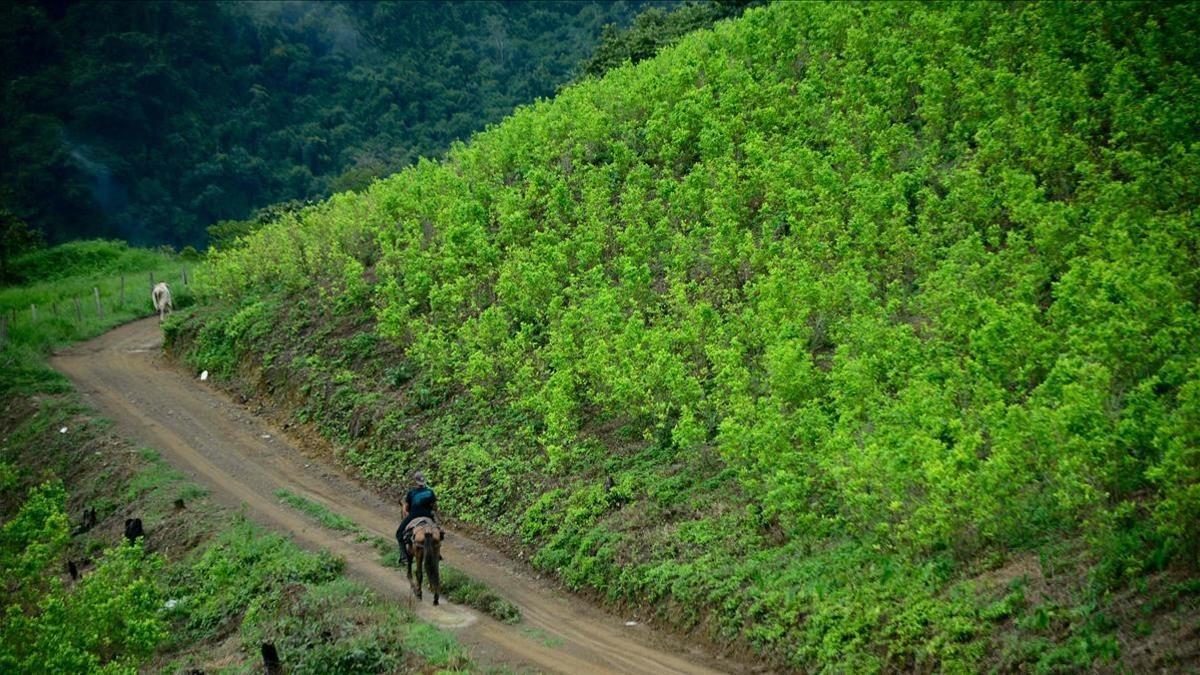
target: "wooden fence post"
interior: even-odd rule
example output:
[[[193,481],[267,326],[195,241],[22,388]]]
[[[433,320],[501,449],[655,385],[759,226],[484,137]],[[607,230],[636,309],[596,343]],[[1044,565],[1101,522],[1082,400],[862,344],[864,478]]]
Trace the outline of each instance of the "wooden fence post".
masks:
[[[151,270],[149,273],[150,288],[152,291],[155,285],[154,273]]]
[[[7,317],[0,315],[0,348],[3,348],[4,344],[7,340],[8,326],[8,322]]]
[[[76,312],[77,323],[82,323],[82,312],[80,300],[77,297],[73,299]]]
[[[31,303],[30,307],[31,315],[31,323],[37,323],[37,310],[36,305]]]
[[[119,306],[123,308],[125,305],[125,279],[124,275],[121,275],[120,280],[120,287]]]
[[[98,287],[93,287],[95,302],[97,310],[97,314],[99,318],[103,319],[104,315],[103,309],[100,298]]]

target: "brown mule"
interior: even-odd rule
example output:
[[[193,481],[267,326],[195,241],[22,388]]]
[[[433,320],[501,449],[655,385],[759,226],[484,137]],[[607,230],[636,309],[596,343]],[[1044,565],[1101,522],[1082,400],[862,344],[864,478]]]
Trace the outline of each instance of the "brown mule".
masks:
[[[418,600],[422,599],[423,575],[428,574],[430,590],[433,594],[433,605],[439,605],[440,589],[440,578],[439,567],[442,532],[433,520],[427,517],[419,517],[412,521],[408,529],[412,536],[406,547],[408,555],[407,568],[407,576],[414,594]],[[413,560],[418,560],[415,582],[413,575]]]

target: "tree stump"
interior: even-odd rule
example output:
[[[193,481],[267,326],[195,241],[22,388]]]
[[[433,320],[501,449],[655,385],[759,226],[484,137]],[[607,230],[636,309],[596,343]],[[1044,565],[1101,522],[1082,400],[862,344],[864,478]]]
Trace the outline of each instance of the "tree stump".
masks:
[[[142,522],[140,518],[134,518],[130,519],[126,519],[124,535],[130,544],[135,543],[137,538],[145,536]]]
[[[283,669],[275,645],[268,643],[262,643],[261,649],[265,673],[268,675],[282,675]]]

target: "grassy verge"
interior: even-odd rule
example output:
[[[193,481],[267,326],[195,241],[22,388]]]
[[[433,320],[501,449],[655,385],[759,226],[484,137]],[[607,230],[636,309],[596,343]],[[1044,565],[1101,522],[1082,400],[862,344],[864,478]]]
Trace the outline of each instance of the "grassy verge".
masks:
[[[472,607],[506,623],[515,624],[521,621],[521,612],[517,606],[495,593],[491,588],[444,562],[441,566],[442,593],[452,601]],[[283,489],[275,493],[283,502],[309,516],[325,527],[339,531],[359,534],[359,540],[373,545],[378,552],[380,562],[389,567],[400,568],[395,544],[382,537],[365,534],[361,527],[350,519],[329,509],[323,505]]]
[[[323,505],[291,492],[285,489],[279,489],[274,493],[283,502],[289,506],[309,516],[325,527],[334,530],[353,533],[357,533],[362,531],[358,525],[346,517],[332,511]]]
[[[52,348],[94,336],[132,319],[151,315],[154,311],[150,295],[150,280],[168,282],[175,308],[187,307],[192,301],[191,283],[197,263],[165,252],[131,248],[120,241],[85,241],[32,251],[15,260],[14,265],[28,283],[0,288],[0,315],[7,320],[8,341],[38,349]]]
[[[442,565],[442,591],[453,601],[473,607],[505,623],[514,624],[519,623],[522,618],[520,608],[494,592],[490,587],[472,578],[450,565]]]

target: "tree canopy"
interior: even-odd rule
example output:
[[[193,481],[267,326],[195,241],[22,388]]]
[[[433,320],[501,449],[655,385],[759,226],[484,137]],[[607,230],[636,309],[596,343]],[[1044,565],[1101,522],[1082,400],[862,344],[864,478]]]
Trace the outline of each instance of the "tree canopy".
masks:
[[[452,142],[501,119],[517,105],[553,93],[589,55],[605,25],[623,26],[648,3],[638,0],[607,2],[569,0],[531,3],[413,1],[377,3],[269,2],[83,2],[5,3],[0,9],[0,71],[4,86],[0,112],[0,187],[13,196],[7,207],[54,242],[81,236],[117,236],[135,243],[203,244],[208,225],[245,218],[255,209],[277,202],[323,198],[333,192],[358,189],[423,157],[440,155]]]

